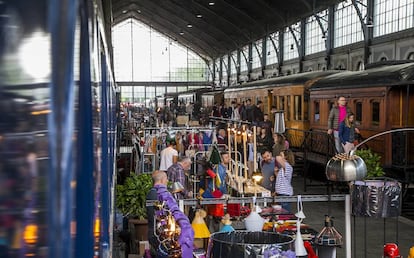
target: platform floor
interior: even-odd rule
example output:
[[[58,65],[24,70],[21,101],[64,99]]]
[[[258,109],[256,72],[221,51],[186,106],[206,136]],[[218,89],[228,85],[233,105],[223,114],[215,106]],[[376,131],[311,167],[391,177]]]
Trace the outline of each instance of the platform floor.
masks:
[[[400,253],[403,257],[407,257],[410,247],[414,246],[414,221],[402,216],[384,219],[357,217],[351,216],[351,257],[356,258],[372,258],[383,257],[383,247],[384,243],[397,243],[399,247]],[[304,202],[304,212],[306,216],[304,223],[308,224],[313,228],[319,232],[324,226],[324,215],[327,214],[334,218],[334,226],[345,238],[345,204],[342,200],[337,202]],[[327,194],[327,186],[317,186],[307,187],[306,193],[304,190],[304,184],[303,177],[298,176],[293,178],[293,183],[295,194],[307,195],[310,194]],[[336,253],[336,258],[347,258],[345,245],[341,248],[337,248]],[[296,205],[292,205],[292,210],[296,210]],[[332,192],[338,194],[337,189]],[[319,183],[315,181],[312,183]]]

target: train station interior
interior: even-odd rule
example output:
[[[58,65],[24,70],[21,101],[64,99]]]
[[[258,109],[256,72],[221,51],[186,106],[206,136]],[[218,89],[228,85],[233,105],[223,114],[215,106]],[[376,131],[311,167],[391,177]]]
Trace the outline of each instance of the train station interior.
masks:
[[[3,112],[0,118],[0,258],[23,257],[99,258],[212,257],[325,258],[414,257],[414,34],[414,0],[299,0],[281,1],[259,0],[78,0],[74,1],[42,0],[30,4],[23,0],[0,1],[0,106]]]

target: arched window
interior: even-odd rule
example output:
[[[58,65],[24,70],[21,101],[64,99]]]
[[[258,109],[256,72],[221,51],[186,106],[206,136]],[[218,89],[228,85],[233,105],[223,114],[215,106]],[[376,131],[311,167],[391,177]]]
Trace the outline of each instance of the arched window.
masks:
[[[276,64],[278,63],[277,54],[276,50],[275,50],[274,46],[276,46],[276,49],[279,45],[279,32],[275,32],[271,34],[270,34],[266,42],[266,47],[267,51],[266,62],[267,65]]]
[[[296,43],[295,38],[300,42],[300,38],[301,32],[300,22],[297,23],[291,25],[290,28],[292,29],[293,35],[291,32],[289,28],[289,27],[286,27],[284,31],[283,38],[284,42],[282,43],[284,44],[283,51],[283,56],[284,60],[290,60],[299,57],[298,50]]]
[[[343,1],[335,6],[334,21],[334,48],[358,42],[363,40],[363,33],[360,21],[356,11],[353,5],[351,0]],[[359,8],[362,14],[365,15],[367,11],[366,12],[367,0],[362,0],[360,1],[356,1]]]
[[[177,43],[176,41],[156,31],[151,27],[138,21],[138,20],[131,18],[115,25],[112,29],[112,42],[114,53],[114,69],[115,77],[117,81],[134,82],[134,86],[121,86],[121,100],[139,105],[146,105],[157,96],[172,92],[176,92],[190,89],[192,86],[177,87],[155,86],[147,86],[143,84],[139,85],[139,82],[153,81],[172,82],[190,82],[194,81],[201,82],[206,82],[212,77],[210,72],[207,63],[197,54],[186,47]]]
[[[251,59],[252,65],[252,69],[260,68],[262,63],[261,64],[261,59],[263,55],[262,47],[263,41],[264,40],[260,39],[253,43],[252,55]]]
[[[315,53],[324,51],[326,48],[325,42],[328,25],[328,10],[326,9],[314,15],[310,16],[306,19],[305,29],[306,33],[305,46],[305,55],[309,55]]]

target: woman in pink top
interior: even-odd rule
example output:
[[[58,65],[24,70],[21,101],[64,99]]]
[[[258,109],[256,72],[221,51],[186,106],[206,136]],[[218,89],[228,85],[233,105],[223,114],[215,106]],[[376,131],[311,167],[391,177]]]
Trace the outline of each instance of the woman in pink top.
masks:
[[[343,96],[339,96],[338,100],[337,101],[337,105],[332,107],[329,114],[328,121],[328,128],[327,132],[328,134],[332,134],[333,133],[335,140],[335,146],[338,154],[344,152],[339,136],[338,131],[339,126],[343,120],[347,117],[348,114],[352,113],[350,109],[346,104],[346,98]]]

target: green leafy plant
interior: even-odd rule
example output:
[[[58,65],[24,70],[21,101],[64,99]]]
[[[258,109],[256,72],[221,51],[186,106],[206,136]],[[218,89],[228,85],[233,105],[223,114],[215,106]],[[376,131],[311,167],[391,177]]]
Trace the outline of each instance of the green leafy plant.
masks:
[[[116,185],[116,193],[115,191],[116,199],[116,206],[122,213],[125,216],[141,219],[147,219],[146,208],[146,196],[153,184],[152,179],[150,174],[132,174],[127,177],[123,185]]]
[[[355,154],[362,158],[364,161],[366,165],[367,169],[367,174],[366,178],[370,178],[381,177],[385,175],[385,173],[381,164],[380,159],[381,161],[381,156],[376,153],[372,152],[371,149],[360,149],[355,152]]]

